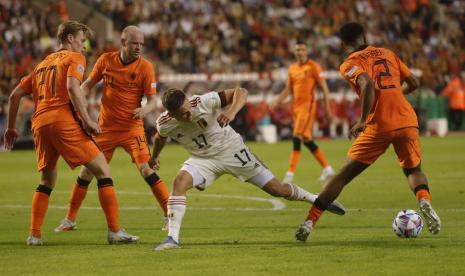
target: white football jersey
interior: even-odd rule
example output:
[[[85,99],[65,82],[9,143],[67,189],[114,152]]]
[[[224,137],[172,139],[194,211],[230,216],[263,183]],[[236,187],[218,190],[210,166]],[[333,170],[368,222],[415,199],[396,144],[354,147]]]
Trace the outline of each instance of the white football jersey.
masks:
[[[217,121],[217,119],[221,111],[221,101],[218,92],[210,92],[200,96],[195,95],[189,98],[191,104],[192,122],[181,122],[172,117],[165,111],[157,118],[156,126],[159,134],[163,137],[169,137],[175,140],[184,146],[187,151],[193,156],[202,157],[208,157],[222,155],[222,153],[240,150],[244,147],[242,137],[229,126],[221,127]]]

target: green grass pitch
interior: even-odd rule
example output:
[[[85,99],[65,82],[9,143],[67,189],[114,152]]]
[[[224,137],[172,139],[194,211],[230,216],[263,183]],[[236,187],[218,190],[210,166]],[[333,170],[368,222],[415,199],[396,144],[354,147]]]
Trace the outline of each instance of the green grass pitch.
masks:
[[[120,207],[120,222],[127,231],[141,237],[141,242],[133,245],[109,246],[106,241],[106,225],[97,198],[95,180],[90,186],[88,195],[78,216],[78,229],[72,232],[55,234],[53,229],[65,215],[70,191],[78,172],[70,170],[61,159],[59,166],[58,183],[52,195],[42,234],[45,246],[32,248],[25,245],[29,225],[31,197],[39,180],[33,151],[4,152],[0,154],[0,275],[215,275],[434,275],[465,275],[465,136],[456,135],[443,138],[422,138],[423,169],[429,178],[433,204],[443,221],[441,234],[432,236],[425,227],[419,238],[414,240],[399,239],[393,232],[391,222],[399,209],[417,209],[416,199],[409,189],[391,148],[370,168],[346,187],[339,199],[349,210],[343,218],[325,213],[306,244],[294,241],[295,228],[305,218],[309,205],[301,202],[291,202],[281,199],[273,202],[271,197],[249,184],[242,183],[230,176],[224,176],[204,192],[193,190],[188,193],[188,206],[181,233],[181,250],[153,252],[151,247],[165,239],[167,233],[161,231],[162,213],[145,183],[124,151],[117,151],[111,164]],[[249,143],[250,149],[266,163],[280,180],[286,171],[291,144],[288,140],[274,145]],[[296,176],[295,183],[313,192],[318,192],[323,184],[316,181],[322,169],[304,147]],[[179,145],[168,145],[162,154],[160,176],[171,186],[171,180],[188,155]],[[345,140],[317,142],[336,169],[343,164],[350,142]]]

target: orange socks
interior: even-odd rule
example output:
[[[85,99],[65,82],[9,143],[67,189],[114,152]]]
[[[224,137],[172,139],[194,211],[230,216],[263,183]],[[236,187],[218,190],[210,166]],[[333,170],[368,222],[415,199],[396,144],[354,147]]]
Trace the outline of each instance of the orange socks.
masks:
[[[74,222],[76,219],[76,217],[83,200],[84,200],[86,195],[88,186],[91,183],[78,177],[77,181],[73,188],[70,199],[68,211],[66,218]]]
[[[98,186],[98,193],[100,204],[105,214],[108,226],[108,227],[112,232],[116,232],[120,230],[120,226],[118,220],[118,205],[112,179],[110,178],[102,178],[104,179],[99,179],[97,184]]]
[[[166,185],[163,181],[164,180],[160,179],[158,175],[155,172],[145,178],[145,180],[150,187],[153,194],[157,200],[164,213],[164,216],[167,217],[167,204],[169,196],[169,194]]]
[[[314,151],[312,151],[312,153],[317,160],[323,168],[325,168],[330,165],[329,164],[325,158],[323,152],[318,148]]]
[[[48,207],[49,201],[49,197],[52,191],[51,189],[43,185],[39,185],[36,190],[33,196],[32,200],[30,234],[36,237],[41,237],[41,232],[40,228],[43,223]]]
[[[290,161],[288,172],[290,172],[294,173],[296,171],[297,165],[300,159],[301,151],[293,150],[290,156]]]
[[[307,217],[306,220],[311,220],[313,224],[313,226],[315,226],[317,221],[318,221],[323,212],[323,210],[321,210],[313,205],[309,212]]]
[[[429,189],[428,185],[426,185],[422,184],[424,185],[419,185],[415,188],[414,192],[416,196],[418,201],[419,201],[423,199],[429,202],[430,202],[430,196]]]
[[[313,224],[314,227],[325,209],[327,208],[328,204],[323,203],[319,198],[317,198],[311,208],[306,219],[307,220],[311,220]]]

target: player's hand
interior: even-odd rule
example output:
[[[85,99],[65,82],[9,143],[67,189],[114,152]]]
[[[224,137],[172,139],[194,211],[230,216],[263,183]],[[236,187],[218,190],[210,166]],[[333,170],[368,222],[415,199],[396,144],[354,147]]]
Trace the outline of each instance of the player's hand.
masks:
[[[230,112],[227,111],[222,113],[218,116],[217,121],[221,127],[227,126],[235,117],[235,114],[233,114]]]
[[[160,168],[160,162],[158,158],[151,158],[148,163],[150,167],[151,168],[155,170],[159,170]]]
[[[12,149],[19,135],[17,130],[12,128],[8,128],[5,132],[4,135],[5,143],[4,145],[5,149],[10,150]]]
[[[100,126],[96,123],[92,121],[91,121],[84,123],[84,127],[86,131],[89,135],[98,135],[102,133]]]
[[[348,139],[357,138],[361,132],[363,132],[366,127],[366,123],[364,122],[358,122],[350,129]]]
[[[133,110],[133,119],[143,119],[145,116],[146,115],[144,109],[142,108],[137,108]]]

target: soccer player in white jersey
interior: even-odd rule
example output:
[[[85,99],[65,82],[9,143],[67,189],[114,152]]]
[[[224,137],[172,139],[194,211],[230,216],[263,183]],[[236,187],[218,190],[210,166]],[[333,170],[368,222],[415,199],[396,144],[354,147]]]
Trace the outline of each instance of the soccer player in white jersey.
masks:
[[[168,201],[168,239],[154,249],[161,250],[179,248],[179,235],[181,224],[186,208],[186,191],[193,187],[203,190],[210,185],[219,177],[224,174],[230,174],[242,180],[254,184],[272,196],[313,203],[317,196],[293,184],[279,182],[270,171],[252,154],[239,135],[228,125],[246,102],[248,91],[239,87],[219,92],[211,92],[198,96],[187,98],[184,92],[178,89],[168,89],[164,94],[162,100],[163,105],[167,110],[159,116],[156,123],[157,131],[154,140],[153,154],[149,163],[155,170],[160,168],[158,157],[169,136],[184,146],[191,156],[183,165],[174,180],[171,195]],[[328,210],[340,215],[345,213],[344,207],[335,201]]]

